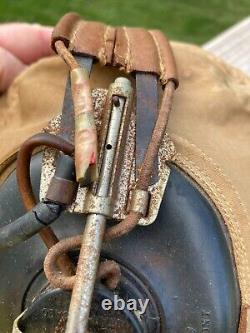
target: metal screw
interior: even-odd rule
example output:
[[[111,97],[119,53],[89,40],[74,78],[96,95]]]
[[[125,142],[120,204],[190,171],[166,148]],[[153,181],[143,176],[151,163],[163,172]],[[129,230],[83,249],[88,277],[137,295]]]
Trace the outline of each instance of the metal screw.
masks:
[[[115,107],[119,107],[120,105],[120,101],[118,96],[114,95],[112,98],[113,103]]]

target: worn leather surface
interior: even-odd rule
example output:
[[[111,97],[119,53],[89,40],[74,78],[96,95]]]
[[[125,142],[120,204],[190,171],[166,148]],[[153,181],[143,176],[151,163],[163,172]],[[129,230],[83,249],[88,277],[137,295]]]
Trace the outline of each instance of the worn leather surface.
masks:
[[[60,19],[54,30],[52,37],[52,46],[55,50],[54,45],[57,40],[62,40],[72,53],[92,56],[96,58],[104,65],[111,64],[120,68],[129,73],[136,71],[146,72],[158,74],[163,85],[164,85],[170,80],[174,80],[177,86],[178,83],[176,67],[172,51],[169,42],[163,33],[157,30],[148,31],[142,28],[137,28],[119,27],[115,28],[98,22],[91,22],[82,20],[76,13],[68,13]]]
[[[68,13],[60,19],[54,29],[52,36],[52,48],[54,48],[54,45],[57,40],[62,40],[65,44],[73,53],[89,55],[99,59],[105,64],[110,64],[112,61],[115,37],[115,29],[104,24],[99,22],[92,22],[84,21],[78,14],[72,13]]]

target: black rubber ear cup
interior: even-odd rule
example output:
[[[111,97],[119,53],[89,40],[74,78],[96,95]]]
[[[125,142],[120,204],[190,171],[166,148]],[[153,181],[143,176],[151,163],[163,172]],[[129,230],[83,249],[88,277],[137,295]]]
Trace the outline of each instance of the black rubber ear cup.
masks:
[[[106,249],[115,260],[126,262],[129,267],[133,266],[149,283],[160,302],[164,315],[162,319],[162,332],[173,333],[181,333],[185,332],[192,333],[206,332],[221,333],[237,333],[240,313],[240,295],[234,259],[232,253],[230,237],[221,216],[212,203],[193,181],[176,167],[172,166],[171,173],[167,187],[156,222],[147,227],[139,227],[128,235],[107,245]]]
[[[128,235],[104,245],[102,256],[115,259],[127,269],[138,277],[149,290],[160,314],[160,318],[156,318],[159,324],[159,332],[166,333],[198,333],[202,332],[223,333],[237,333],[240,313],[240,294],[230,238],[222,218],[210,200],[192,180],[176,167],[172,165],[171,173],[167,187],[156,222],[146,227],[138,227]],[[33,298],[38,295],[46,283],[42,272],[43,262],[47,250],[38,236],[33,238],[13,248],[1,252],[0,267],[1,276],[0,283],[0,332],[11,333],[13,321],[25,307],[30,305]],[[17,187],[14,171],[0,188],[0,226],[6,221],[11,222],[24,213]],[[83,228],[82,216],[65,213],[53,226],[57,235],[62,238],[81,233]],[[41,156],[37,154],[32,161],[32,173],[33,185],[38,193],[40,178]]]

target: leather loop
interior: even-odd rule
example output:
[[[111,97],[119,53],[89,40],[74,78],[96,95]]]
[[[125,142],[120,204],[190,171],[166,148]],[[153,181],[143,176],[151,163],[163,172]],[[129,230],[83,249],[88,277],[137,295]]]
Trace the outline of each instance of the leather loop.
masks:
[[[108,26],[104,24],[97,22],[80,21],[74,28],[70,41],[69,48],[72,53],[92,56],[99,59],[104,65],[111,62],[113,51],[115,35],[115,29]]]
[[[52,47],[55,51],[55,42],[59,40],[63,41],[66,47],[74,54],[85,55],[93,57],[98,59],[103,65],[110,64],[113,56],[113,52],[115,39],[115,29],[102,23],[97,22],[93,22],[82,20],[78,14],[73,13],[69,13],[63,16],[56,26],[53,32],[52,37]]]
[[[114,65],[118,66],[125,70],[125,71],[129,73],[135,71],[155,73],[159,73],[160,71],[157,49],[156,49],[154,41],[152,37],[148,31],[142,28],[131,28],[123,27],[117,29],[116,42],[114,52]]]
[[[69,13],[62,17],[62,18],[56,26],[52,35],[52,47],[55,51],[55,42],[59,40],[63,41],[66,47],[74,54],[89,56],[96,58],[104,65],[108,64],[119,67],[128,73],[137,72],[153,73],[159,76],[162,85],[166,85],[171,79],[177,88],[178,84],[177,73],[174,57],[170,45],[163,33],[157,30],[153,30],[149,31],[142,28],[135,28],[119,27],[115,28],[98,22],[91,22],[82,20],[78,14],[73,13]]]
[[[52,40],[51,45],[53,50],[56,52],[55,45],[56,41],[60,40],[64,42],[65,46],[68,47],[70,42],[72,32],[79,21],[81,21],[81,17],[76,13],[68,13],[62,17],[57,24],[54,29],[52,35]]]
[[[175,87],[177,88],[179,84],[179,82],[177,76],[177,70],[175,61],[172,49],[168,40],[162,32],[158,30],[151,30],[149,31],[153,38],[158,51],[158,58],[160,69],[160,78],[162,85],[166,85],[169,81],[173,81],[175,83]]]

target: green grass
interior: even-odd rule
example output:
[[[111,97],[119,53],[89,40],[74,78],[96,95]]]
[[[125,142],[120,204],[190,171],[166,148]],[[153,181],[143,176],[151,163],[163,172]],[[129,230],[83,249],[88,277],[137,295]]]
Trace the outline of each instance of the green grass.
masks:
[[[19,21],[38,22],[46,24],[54,25],[63,14],[69,11],[76,11],[89,20],[99,20],[104,21],[110,24],[119,25],[141,26],[161,29],[172,39],[201,44],[207,41],[217,34],[238,21],[242,19],[250,13],[250,4],[249,0],[122,0],[27,0],[0,0],[0,21]]]

